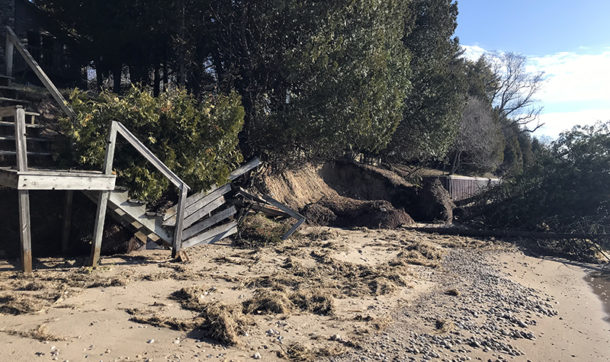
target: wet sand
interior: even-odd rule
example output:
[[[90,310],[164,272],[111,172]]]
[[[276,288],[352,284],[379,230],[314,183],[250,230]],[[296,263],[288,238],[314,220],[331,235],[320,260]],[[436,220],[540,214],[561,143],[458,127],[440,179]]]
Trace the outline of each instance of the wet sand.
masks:
[[[593,292],[597,295],[604,305],[606,316],[605,320],[610,323],[610,270],[607,269],[599,271],[592,272],[584,278],[593,290]]]

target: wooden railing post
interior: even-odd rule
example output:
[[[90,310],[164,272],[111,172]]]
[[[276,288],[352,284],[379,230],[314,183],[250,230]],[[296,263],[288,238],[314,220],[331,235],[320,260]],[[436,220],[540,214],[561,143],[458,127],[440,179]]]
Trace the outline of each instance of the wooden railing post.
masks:
[[[174,232],[174,239],[172,251],[172,256],[173,258],[177,257],[182,245],[182,239],[184,219],[187,195],[188,195],[188,188],[184,182],[180,189],[180,197],[178,203],[176,218],[176,222]]]
[[[12,77],[13,69],[13,62],[14,46],[11,40],[10,35],[7,30],[6,34],[5,45],[5,56],[6,68],[6,72],[5,76]]]
[[[108,200],[110,195],[110,191],[99,191],[97,206],[92,244],[90,260],[90,265],[95,267],[98,263],[100,258],[103,231]],[[111,125],[106,148],[104,167],[103,173],[107,175],[112,175],[112,169],[116,142],[117,134],[117,123],[113,121]]]
[[[26,273],[32,273],[31,237],[30,204],[29,199],[29,191],[25,190],[18,190],[19,217],[20,231],[21,257],[23,271]],[[25,131],[26,133],[25,120],[25,110],[20,106],[16,106],[14,116],[15,126],[16,158],[18,171],[27,171],[27,153]]]

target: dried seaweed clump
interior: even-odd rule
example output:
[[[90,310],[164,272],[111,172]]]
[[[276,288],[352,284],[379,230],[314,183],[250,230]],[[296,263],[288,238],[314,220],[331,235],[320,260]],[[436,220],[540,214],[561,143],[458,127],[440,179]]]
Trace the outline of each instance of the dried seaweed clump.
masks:
[[[241,228],[238,235],[234,241],[235,245],[247,248],[254,248],[263,246],[280,244],[282,241],[281,236],[287,232],[290,227],[289,224],[277,222],[266,217],[260,214],[255,214],[253,215],[248,215],[241,224]]]
[[[254,297],[248,300],[243,303],[243,314],[288,314],[292,309],[292,302],[288,299],[284,293],[262,289],[255,291]]]
[[[245,325],[245,320],[239,311],[235,308],[231,308],[221,303],[216,302],[205,305],[201,312],[200,316],[204,321],[197,327],[203,332],[205,336],[226,345],[236,345],[239,343],[238,332],[241,332]]]
[[[49,341],[64,341],[66,338],[55,336],[49,332],[46,324],[41,324],[36,328],[26,332],[22,331],[10,330],[3,330],[1,331],[11,335],[22,336],[20,337],[31,338],[42,342]]]
[[[191,319],[179,319],[172,317],[168,317],[155,313],[152,314],[140,311],[137,309],[128,309],[127,312],[133,316],[128,320],[138,323],[151,325],[157,327],[161,327],[181,331],[190,331],[196,328],[203,323],[203,319],[198,317]]]
[[[294,294],[290,297],[291,302],[302,311],[308,311],[320,315],[334,315],[335,309],[334,303],[331,295],[330,294],[319,291],[318,292],[306,293],[299,292]]]
[[[202,302],[202,297],[209,294],[209,289],[199,286],[192,287],[186,287],[172,293],[171,298],[178,301],[184,309],[199,311],[201,310],[205,303]]]
[[[37,313],[50,306],[61,298],[63,292],[59,291],[60,292],[51,292],[36,294],[28,294],[16,292],[12,295],[8,295],[0,296],[0,314],[9,314],[16,315]]]

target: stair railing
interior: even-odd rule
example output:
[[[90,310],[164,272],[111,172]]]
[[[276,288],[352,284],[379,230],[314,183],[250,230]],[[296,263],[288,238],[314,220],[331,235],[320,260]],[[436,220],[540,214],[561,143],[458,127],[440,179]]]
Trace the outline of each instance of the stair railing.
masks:
[[[134,135],[120,122],[112,121],[107,143],[103,172],[109,176],[112,172],[117,135],[119,134],[174,185],[179,189],[179,199],[177,209],[177,214],[173,240],[172,257],[176,257],[181,248],[182,244],[183,225],[185,212],[186,200],[190,187],[173,172],[160,160]],[[94,232],[94,242],[92,246],[91,257],[91,264],[96,265],[99,261],[104,220],[108,201],[110,195],[110,191],[101,191],[98,197],[97,208]]]
[[[6,75],[12,78],[13,72],[13,54],[15,49],[19,52],[25,61],[59,105],[62,110],[69,116],[72,118],[76,115],[59,91],[29,52],[20,41],[20,40],[10,26],[5,26],[6,34],[5,60],[6,66]]]

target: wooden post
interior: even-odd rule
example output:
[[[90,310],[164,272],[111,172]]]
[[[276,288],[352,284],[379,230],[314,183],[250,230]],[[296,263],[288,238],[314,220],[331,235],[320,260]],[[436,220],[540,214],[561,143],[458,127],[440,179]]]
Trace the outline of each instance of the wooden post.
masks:
[[[30,208],[29,199],[29,191],[25,190],[18,190],[18,201],[19,213],[20,233],[21,255],[22,268],[25,273],[32,273],[31,235]],[[17,167],[18,171],[27,171],[27,151],[25,133],[26,129],[25,124],[25,110],[20,106],[16,106],[15,111],[15,133],[16,153]]]
[[[62,236],[62,252],[64,255],[67,253],[69,244],[72,216],[72,211],[73,195],[75,193],[71,190],[67,190],[65,196],[64,212]]]
[[[29,195],[29,191],[25,190],[18,190],[19,212],[20,234],[22,271],[28,273],[32,273],[32,264],[31,241],[30,214]]]
[[[96,214],[90,261],[90,266],[95,266],[98,264],[100,257],[103,232],[106,212],[108,200],[110,195],[110,191],[100,191],[98,198]],[[111,124],[107,145],[103,172],[107,175],[111,175],[117,135],[117,124],[113,121]]]
[[[11,40],[9,33],[7,32],[6,36],[5,51],[6,72],[6,76],[11,77],[12,77],[13,69],[13,60],[14,46]]]
[[[17,167],[18,171],[28,171],[27,158],[26,128],[25,121],[25,111],[22,106],[15,106],[15,132],[16,154]]]
[[[188,195],[188,187],[183,184],[180,188],[180,197],[178,203],[175,228],[174,231],[174,239],[172,251],[172,259],[177,257],[182,245],[182,239],[184,219],[187,195]]]

